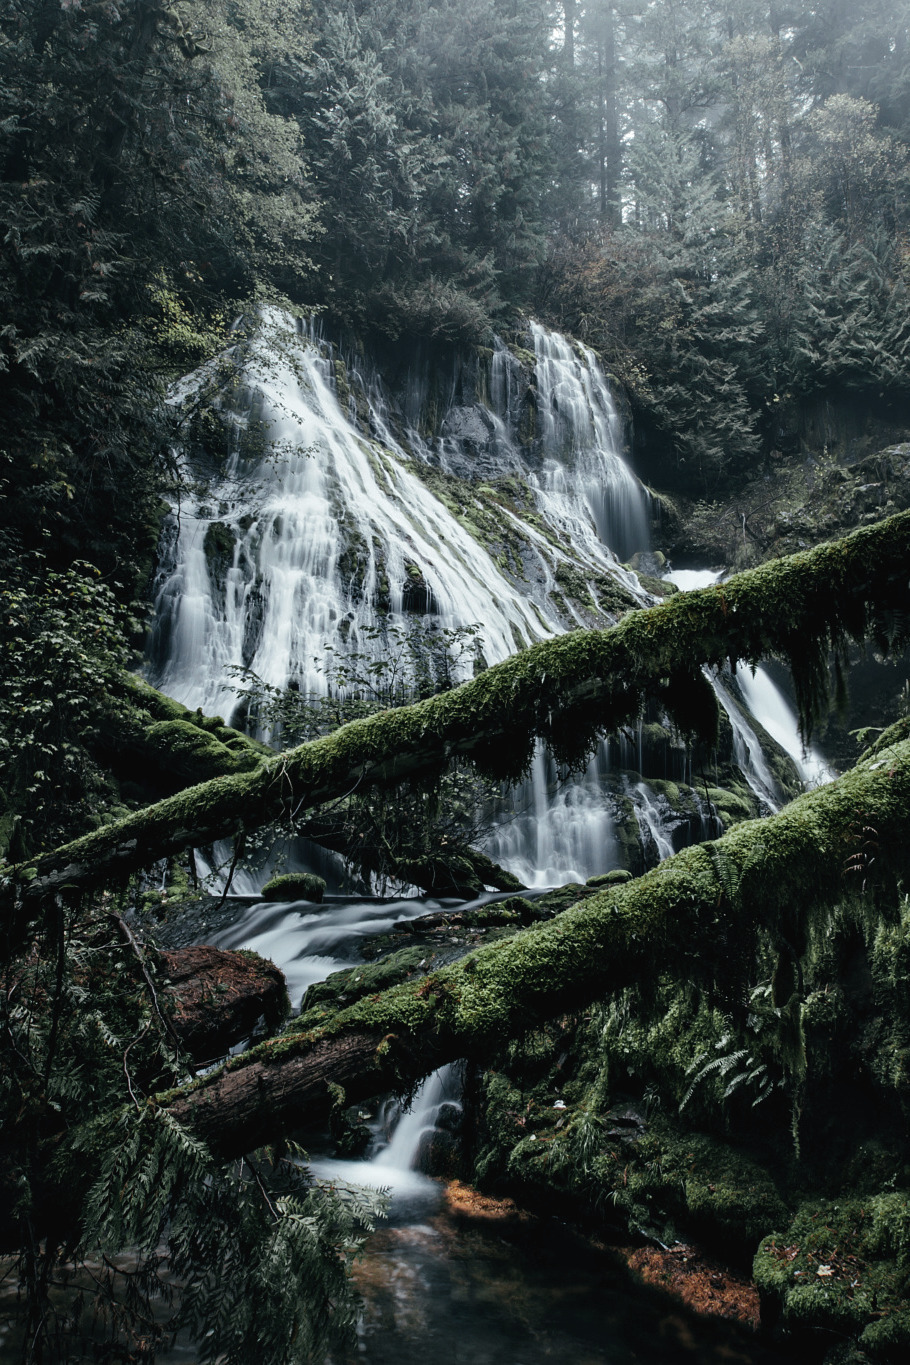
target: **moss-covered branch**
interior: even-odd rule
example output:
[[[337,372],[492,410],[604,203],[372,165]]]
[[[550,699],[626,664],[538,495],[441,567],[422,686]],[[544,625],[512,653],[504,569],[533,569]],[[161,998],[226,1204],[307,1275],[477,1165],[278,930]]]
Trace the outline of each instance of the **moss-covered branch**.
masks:
[[[846,860],[875,834],[875,885],[892,894],[894,881],[910,875],[907,811],[910,807],[910,741],[904,740],[886,754],[870,755],[841,780],[801,797],[779,815],[739,826],[716,842],[687,849],[639,879],[602,892],[554,920],[484,949],[421,980],[361,1000],[317,1030],[271,1039],[196,1083],[191,1089],[161,1100],[224,1155],[234,1155],[272,1138],[324,1110],[329,1103],[328,1080],[344,1086],[350,1103],[392,1086],[407,1087],[444,1062],[466,1055],[481,1058],[507,1038],[567,1008],[574,1010],[608,991],[664,973],[710,984],[713,970],[748,951],[758,929],[769,929],[791,946],[804,942],[811,918],[849,893]]]
[[[910,551],[910,513],[904,513],[836,542],[743,573],[718,586],[678,596],[657,608],[631,613],[610,630],[571,633],[534,646],[447,693],[347,725],[334,733],[263,762],[256,769],[205,782],[35,860],[7,876],[4,899],[19,902],[20,913],[52,891],[100,883],[183,849],[273,821],[372,784],[391,783],[433,772],[454,755],[467,756],[481,770],[497,776],[517,776],[527,765],[535,737],[545,738],[559,756],[579,756],[594,735],[636,721],[646,700],[655,699],[682,731],[709,738],[716,721],[716,705],[699,665],[778,655],[791,666],[803,721],[808,725],[826,698],[829,653],[871,633],[883,647],[906,632]]]

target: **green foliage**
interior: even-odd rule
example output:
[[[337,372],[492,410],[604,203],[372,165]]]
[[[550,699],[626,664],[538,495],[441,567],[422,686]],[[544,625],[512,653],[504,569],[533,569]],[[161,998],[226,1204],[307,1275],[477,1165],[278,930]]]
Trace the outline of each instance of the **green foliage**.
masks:
[[[98,1164],[98,1175],[86,1198],[80,1251],[110,1257],[126,1247],[136,1248],[144,1275],[154,1274],[163,1285],[173,1278],[183,1286],[169,1329],[189,1328],[200,1361],[240,1365],[261,1351],[267,1360],[295,1365],[321,1358],[327,1348],[349,1343],[356,1320],[356,1304],[345,1272],[383,1202],[375,1196],[340,1185],[330,1189],[312,1184],[297,1148],[290,1156],[268,1158],[258,1153],[228,1167],[213,1161],[206,1148],[164,1111],[127,1109],[77,1135],[71,1149]],[[164,1237],[167,1251],[158,1250]]]
[[[159,0],[140,0],[127,6],[41,4],[5,0],[0,20],[0,216],[5,224],[0,259],[0,366],[6,392],[0,424],[0,486],[3,492],[3,526],[14,530],[26,547],[46,551],[57,568],[84,557],[125,584],[128,600],[156,545],[161,482],[172,474],[163,395],[165,380],[213,352],[224,332],[225,299],[281,286],[308,266],[301,244],[312,224],[296,151],[297,125],[266,109],[259,78],[283,50],[299,61],[306,45],[300,34],[280,36],[274,21],[299,17],[299,6],[195,5],[182,17]]]
[[[106,792],[103,774],[87,754],[87,744],[113,709],[122,671],[132,657],[125,638],[137,623],[119,606],[115,592],[92,566],[80,561],[61,573],[48,569],[43,555],[36,553],[6,565],[0,577],[0,766],[6,826],[0,848],[0,857],[22,858],[90,824]]]
[[[24,1339],[23,1361],[153,1359],[172,1333],[186,1327],[198,1345],[199,1360],[244,1363],[259,1349],[278,1365],[311,1362],[351,1337],[356,1307],[345,1272],[365,1230],[370,1229],[383,1201],[356,1191],[313,1184],[300,1151],[256,1153],[231,1164],[214,1159],[201,1141],[149,1098],[155,1091],[188,1081],[192,1067],[173,1030],[165,969],[154,950],[140,946],[106,894],[77,912],[60,903],[33,936],[28,956],[7,964],[0,992],[0,1023],[5,1041],[0,1080],[0,1122],[4,1131],[3,1236],[19,1243],[20,1294],[14,1328]]]
[[[391,0],[363,11],[327,7],[316,16],[315,55],[294,89],[316,190],[329,206],[326,235],[316,250],[322,266],[321,293],[337,316],[396,335],[403,330],[454,341],[479,340],[487,330],[503,295],[521,298],[544,251],[541,209],[550,164],[543,110],[530,72],[542,72],[546,62],[546,11],[534,0],[517,8],[494,0],[445,3],[427,9]]]

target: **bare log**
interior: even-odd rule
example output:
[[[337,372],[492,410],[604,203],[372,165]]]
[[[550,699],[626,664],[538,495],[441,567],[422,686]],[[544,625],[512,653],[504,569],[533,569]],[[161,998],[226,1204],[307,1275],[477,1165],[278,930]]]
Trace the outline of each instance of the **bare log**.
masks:
[[[776,816],[739,825],[718,841],[686,849],[641,878],[598,894],[553,920],[476,952],[420,980],[359,1001],[315,1031],[286,1033],[264,1043],[186,1088],[157,1099],[224,1157],[236,1156],[322,1116],[331,1103],[330,1082],[343,1087],[350,1103],[389,1088],[408,1089],[437,1066],[463,1056],[483,1060],[506,1039],[566,1009],[574,1011],[609,992],[665,973],[708,983],[711,971],[733,956],[748,958],[759,930],[779,937],[781,945],[802,943],[813,917],[857,890],[848,883],[868,881],[864,894],[894,898],[894,884],[910,875],[907,812],[910,808],[910,739],[877,745],[851,772],[834,783],[801,797]],[[875,856],[863,879],[846,876],[869,837],[874,830]]]
[[[791,666],[803,723],[808,726],[826,699],[829,654],[871,633],[882,648],[907,636],[910,513],[903,513],[835,542],[743,573],[718,586],[677,596],[661,606],[627,615],[611,630],[575,632],[538,644],[447,693],[344,726],[335,733],[259,763],[257,768],[204,782],[34,860],[28,866],[11,869],[0,888],[0,899],[20,920],[49,895],[67,887],[77,890],[117,878],[171,854],[289,816],[352,792],[430,774],[458,755],[495,776],[516,777],[527,767],[535,738],[542,737],[563,757],[579,759],[594,736],[636,721],[646,700],[654,698],[682,732],[710,738],[716,724],[716,704],[698,666],[779,656]]]

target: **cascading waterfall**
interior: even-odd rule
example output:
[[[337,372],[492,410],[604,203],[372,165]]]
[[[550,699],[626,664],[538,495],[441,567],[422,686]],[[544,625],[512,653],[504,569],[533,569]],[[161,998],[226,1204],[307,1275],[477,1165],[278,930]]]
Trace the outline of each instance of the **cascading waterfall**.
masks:
[[[182,506],[170,559],[157,598],[157,622],[151,651],[154,683],[187,706],[229,713],[234,704],[228,669],[240,666],[253,670],[264,682],[282,688],[293,679],[305,693],[326,693],[325,647],[368,653],[379,648],[364,629],[376,625],[378,600],[387,603],[389,622],[402,622],[410,593],[443,628],[483,622],[484,654],[490,663],[507,657],[516,648],[515,628],[527,642],[555,633],[559,629],[512,587],[487,553],[409,469],[402,449],[363,438],[339,406],[330,360],[308,339],[272,312],[244,350],[232,419],[240,437],[257,427],[268,438],[266,450],[255,459],[246,454],[243,440],[234,441],[221,476],[211,483],[205,502]],[[210,572],[220,544],[229,563],[223,589]]]
[[[214,394],[229,436],[222,461],[186,455],[188,476],[208,478],[203,492],[186,500],[172,519],[161,574],[149,669],[153,683],[188,706],[230,715],[236,703],[231,669],[248,668],[267,684],[322,696],[330,689],[331,659],[353,654],[381,659],[391,636],[417,622],[427,631],[481,625],[483,659],[494,664],[519,647],[589,622],[563,586],[567,576],[596,602],[609,582],[646,603],[637,578],[617,559],[648,548],[648,496],[620,457],[619,418],[594,354],[532,323],[535,369],[533,437],[518,434],[528,373],[508,347],[497,341],[489,362],[488,403],[450,408],[432,444],[420,433],[421,406],[427,396],[415,379],[396,408],[378,376],[357,360],[343,367],[329,345],[276,311],[266,311],[253,335],[240,337],[231,354],[236,382]],[[503,796],[488,851],[531,887],[581,879],[610,870],[617,862],[613,803],[607,789],[610,756],[604,743],[583,772],[566,781],[540,744],[527,780]],[[523,571],[510,576],[418,475],[420,471],[464,466],[482,435],[486,462],[520,474],[536,505],[536,517],[502,507],[503,519],[519,527],[528,558]],[[777,809],[781,796],[753,728],[723,680],[716,690],[732,724],[737,761],[765,808]],[[791,713],[765,673],[739,685],[810,782],[828,775],[820,759],[802,754]],[[631,795],[645,843],[666,857],[661,800],[639,782]],[[201,401],[217,370],[208,366],[183,382],[173,401]],[[257,880],[241,872],[234,889],[254,892]],[[690,573],[684,586],[699,586],[715,576]],[[339,368],[347,375],[348,394],[338,389]]]
[[[764,666],[758,664],[753,671],[744,661],[736,669],[736,685],[750,714],[793,760],[806,788],[811,789],[832,780],[837,775],[816,747],[803,745],[795,712]],[[742,710],[736,703],[727,685],[710,672],[706,673],[733,728],[735,757],[747,782],[762,804],[771,812],[780,809],[781,793],[764,757],[759,739]],[[720,575],[714,570],[677,570],[666,576],[682,590],[687,591],[706,587],[718,582]]]
[[[638,581],[617,563],[616,551],[624,558],[648,548],[648,497],[619,454],[621,435],[619,419],[608,386],[593,353],[581,345],[574,350],[564,338],[533,322],[531,326],[535,355],[541,472],[528,475],[543,519],[572,550],[573,563],[587,566],[592,576],[586,586],[596,601],[595,575],[610,572],[639,595]],[[615,867],[616,845],[611,811],[604,794],[603,778],[609,767],[607,744],[601,744],[583,775],[575,775],[571,784],[560,782],[555,763],[539,745],[529,777],[512,798],[517,814],[498,828],[491,842],[491,855],[533,887],[564,879],[582,880]],[[506,404],[513,389],[508,373],[517,362],[505,349],[494,354],[493,391]]]
[[[641,833],[641,839],[646,855],[653,850],[654,855],[653,861],[659,862],[673,855],[675,850],[668,826],[668,818],[671,814],[668,801],[664,798],[656,796],[643,781],[631,787],[629,793]]]
[[[730,722],[733,734],[733,749],[736,762],[750,786],[767,812],[772,813],[778,811],[782,802],[782,796],[777,782],[771,772],[762,750],[761,744],[754,730],[748,722],[725,684],[717,677],[713,677],[712,681],[716,695]]]
[[[815,746],[803,745],[795,712],[764,667],[758,666],[753,673],[745,663],[737,669],[737,682],[748,709],[764,728],[794,760],[807,789],[811,789],[833,780],[837,775]]]
[[[621,457],[622,428],[610,391],[593,353],[578,343],[574,347],[563,337],[531,323],[536,361],[537,403],[543,464],[538,496],[549,523],[589,549],[591,545],[590,524],[591,518],[599,541],[623,561],[649,546],[647,494]]]
[[[447,1065],[425,1079],[407,1109],[397,1115],[388,1143],[377,1152],[373,1162],[381,1181],[382,1169],[407,1170],[420,1169],[422,1149],[427,1139],[434,1135],[442,1106],[461,1109],[457,1069],[452,1065]]]
[[[567,881],[580,881],[616,867],[616,842],[611,811],[604,794],[603,779],[608,769],[607,745],[601,744],[583,774],[561,782],[557,767],[542,745],[537,746],[529,778],[510,794],[511,808],[495,829],[487,845],[492,858],[516,874],[528,886],[547,886]]]
[[[549,531],[522,521],[524,539],[539,552],[533,580],[516,588],[488,553],[417,476],[418,463],[446,465],[446,436],[433,449],[408,425],[406,449],[394,435],[388,400],[374,376],[362,381],[369,408],[369,439],[354,422],[350,405],[339,400],[332,350],[279,313],[267,310],[257,331],[234,347],[235,386],[220,402],[232,438],[222,468],[211,475],[204,495],[186,500],[172,520],[168,550],[162,567],[149,669],[152,681],[187,706],[229,715],[235,706],[230,669],[249,668],[268,685],[327,693],[326,649],[380,656],[384,645],[373,630],[379,620],[392,627],[420,618],[428,627],[455,628],[481,623],[484,660],[495,664],[520,646],[564,630],[548,598],[561,562],[589,571],[593,598],[607,575],[640,601],[646,600],[634,575],[618,563],[609,536],[627,553],[647,547],[647,498],[618,453],[618,421],[606,382],[592,354],[534,324],[540,471],[526,476]],[[560,785],[551,759],[540,748],[530,780],[505,803],[514,813],[498,830],[492,855],[536,885],[589,876],[613,866],[612,816],[600,784],[608,761],[604,746],[581,780]],[[483,409],[496,449],[509,447],[513,463],[521,460],[515,429],[516,358],[499,343],[491,358],[490,408]],[[212,375],[205,369],[181,385],[182,400],[200,393]]]

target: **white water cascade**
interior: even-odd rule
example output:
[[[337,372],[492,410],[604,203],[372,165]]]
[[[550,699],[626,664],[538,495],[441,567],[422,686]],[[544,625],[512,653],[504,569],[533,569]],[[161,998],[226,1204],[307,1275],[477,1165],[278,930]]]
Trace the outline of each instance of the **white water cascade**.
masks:
[[[597,601],[596,574],[610,573],[640,596],[636,578],[616,564],[616,551],[624,558],[648,547],[648,496],[620,456],[621,425],[604,376],[592,352],[582,346],[572,347],[564,338],[533,322],[531,326],[536,362],[537,413],[540,426],[541,470],[528,476],[544,521],[572,550],[572,561],[589,569],[588,590]],[[496,830],[489,849],[494,859],[513,870],[528,886],[541,886],[564,880],[582,881],[617,865],[613,819],[603,791],[603,779],[609,767],[607,745],[601,744],[582,777],[561,782],[554,763],[539,745],[528,779],[512,794],[512,814]],[[494,354],[497,393],[507,395],[512,391],[504,370],[517,362],[507,352]]]
[[[536,361],[537,403],[543,461],[538,497],[548,522],[571,536],[576,549],[580,541],[593,558],[602,557],[606,545],[623,561],[649,546],[647,494],[621,458],[622,428],[610,391],[593,353],[578,343],[574,347],[563,337],[531,323]],[[595,544],[590,533],[591,518],[599,542]]]
[[[381,1180],[382,1169],[414,1170],[419,1168],[423,1144],[435,1131],[443,1104],[461,1113],[457,1072],[455,1066],[447,1065],[432,1074],[422,1082],[409,1107],[398,1114],[387,1145],[379,1150],[372,1161]]]
[[[796,713],[765,667],[758,666],[754,673],[744,664],[737,669],[737,681],[747,707],[763,727],[794,760],[807,789],[812,789],[833,780],[837,775],[816,747],[804,745],[800,735]]]
[[[642,837],[642,843],[647,856],[649,845],[656,855],[656,861],[661,861],[673,855],[675,851],[667,825],[667,816],[671,814],[667,798],[657,797],[643,781],[634,785],[629,791]]]
[[[736,669],[736,682],[748,712],[793,760],[806,788],[811,789],[833,780],[836,774],[816,747],[804,745],[799,729],[796,713],[764,667],[758,664],[754,671],[742,660]],[[746,780],[763,805],[771,811],[778,811],[781,803],[781,793],[764,757],[759,739],[742,710],[736,703],[727,686],[713,675],[707,674],[733,728],[735,758]],[[666,576],[683,591],[706,587],[718,582],[720,575],[713,570],[676,570]]]
[[[376,600],[387,596],[392,621],[401,619],[415,569],[423,580],[425,601],[443,627],[483,623],[484,651],[490,663],[504,658],[515,649],[515,627],[527,642],[555,633],[559,629],[512,587],[484,549],[410,471],[404,451],[364,439],[339,404],[330,361],[310,339],[291,330],[281,315],[271,314],[245,349],[232,419],[239,436],[257,425],[268,439],[262,458],[245,458],[241,441],[234,441],[221,476],[214,481],[204,502],[182,506],[169,568],[158,595],[156,684],[184,705],[229,713],[234,703],[227,669],[248,666],[266,683],[282,688],[294,679],[302,691],[324,695],[326,645],[369,653],[375,644],[361,632],[376,623]],[[212,580],[205,538],[216,525],[233,545],[224,591]]]
[[[627,553],[647,547],[647,496],[618,454],[618,420],[606,382],[592,354],[535,325],[537,440],[525,478],[538,503],[538,516],[519,523],[533,563],[518,586],[418,476],[421,466],[445,465],[446,439],[432,449],[410,424],[400,441],[393,434],[390,402],[375,377],[366,384],[370,436],[353,420],[352,403],[340,402],[332,350],[273,310],[252,337],[239,341],[231,356],[237,375],[232,391],[215,398],[232,434],[221,468],[186,468],[189,477],[209,476],[204,493],[185,500],[173,518],[160,583],[149,673],[156,686],[190,707],[230,716],[235,704],[230,669],[245,666],[271,686],[326,694],[326,649],[379,655],[384,647],[372,629],[382,620],[394,626],[420,617],[430,627],[457,628],[480,622],[486,663],[499,662],[520,646],[559,633],[565,626],[550,598],[562,564],[585,577],[594,603],[606,577],[645,603],[635,576],[619,564],[610,537]],[[561,788],[548,755],[539,751],[530,780],[505,803],[511,809],[489,851],[534,886],[584,878],[613,866],[612,815],[599,784],[607,762],[604,748],[581,781]],[[483,409],[499,450],[509,447],[511,462],[523,461],[511,408],[517,359],[499,344],[491,364],[490,407]],[[212,378],[205,369],[182,384],[179,399],[195,401]]]

